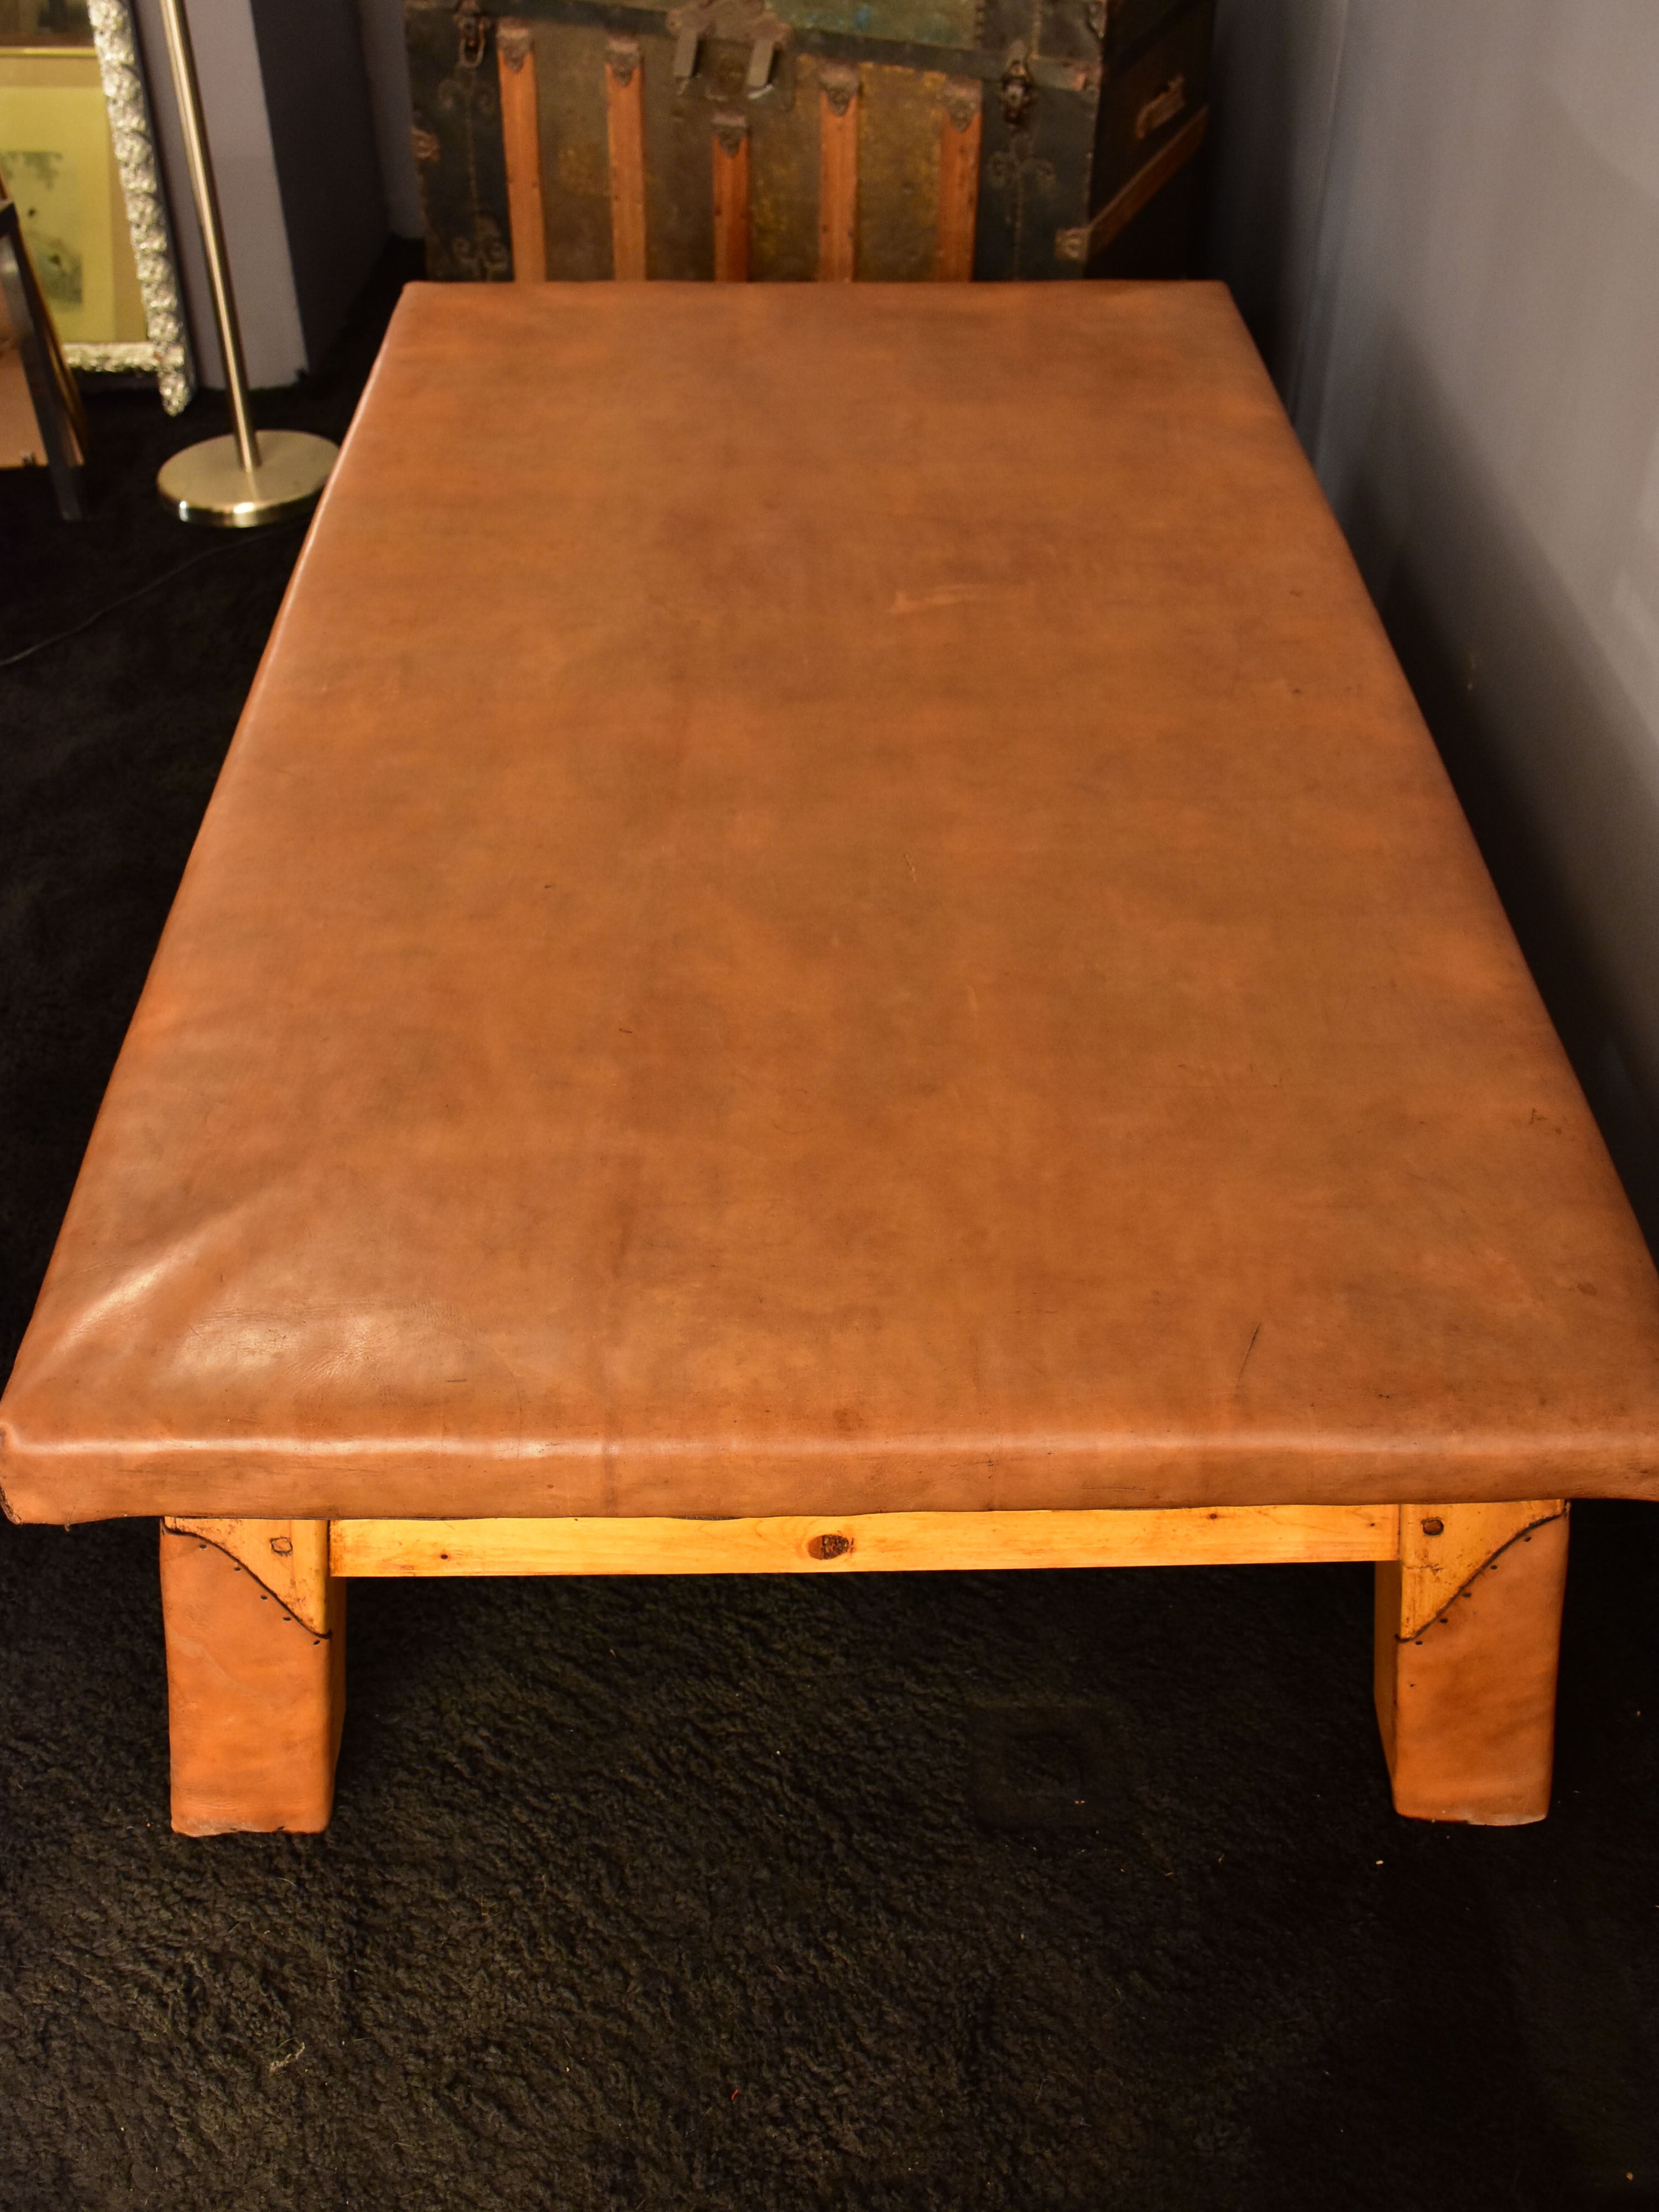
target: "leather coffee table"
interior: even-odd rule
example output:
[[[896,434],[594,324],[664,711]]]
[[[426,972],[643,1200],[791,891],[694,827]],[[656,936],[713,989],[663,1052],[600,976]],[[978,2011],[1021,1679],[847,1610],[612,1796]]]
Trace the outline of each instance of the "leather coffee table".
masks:
[[[1567,1498],[1659,1493],[1659,1287],[1620,1188],[1351,560],[1224,291],[1210,286],[1021,287],[416,287],[407,292],[296,572],[120,1058],[0,1419],[0,1485],[21,1520],[161,1516],[176,1826],[196,1833],[324,1825],[342,1707],[343,1581],[367,1574],[789,1571],[1375,1559],[1377,1696],[1399,1808],[1483,1823],[1535,1820],[1547,1806]]]

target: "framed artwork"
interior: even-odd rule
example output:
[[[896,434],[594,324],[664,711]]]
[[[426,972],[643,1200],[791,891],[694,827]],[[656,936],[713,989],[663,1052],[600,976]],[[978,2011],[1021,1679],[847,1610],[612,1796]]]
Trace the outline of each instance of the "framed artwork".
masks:
[[[0,179],[17,207],[31,259],[70,366],[79,371],[119,370],[155,374],[169,413],[183,408],[194,391],[194,374],[130,0],[86,0],[85,9],[60,6],[49,12],[69,19],[64,30],[10,31],[0,15]],[[43,15],[39,0],[22,0]]]
[[[83,52],[54,47],[0,47],[0,176],[17,209],[37,278],[64,343],[129,346],[143,342],[148,334],[96,53],[89,45]]]

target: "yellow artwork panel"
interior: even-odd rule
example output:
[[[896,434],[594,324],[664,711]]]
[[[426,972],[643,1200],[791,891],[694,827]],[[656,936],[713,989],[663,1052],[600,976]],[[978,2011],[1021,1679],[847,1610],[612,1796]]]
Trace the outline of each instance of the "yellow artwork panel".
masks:
[[[0,178],[17,206],[26,241],[62,341],[76,343],[141,342],[145,336],[144,317],[95,55],[70,51],[0,48]]]

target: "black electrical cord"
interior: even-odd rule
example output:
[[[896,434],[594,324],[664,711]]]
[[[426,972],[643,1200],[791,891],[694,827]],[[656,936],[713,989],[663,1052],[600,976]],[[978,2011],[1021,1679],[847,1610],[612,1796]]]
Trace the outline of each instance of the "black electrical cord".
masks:
[[[78,635],[109,615],[154,591],[205,562],[220,556],[258,538],[269,541],[270,529],[254,532],[236,532],[228,543],[214,545],[124,595],[104,605],[67,629],[56,633],[0,659],[0,670],[7,669]],[[291,529],[310,518],[298,517],[274,526],[278,530]]]

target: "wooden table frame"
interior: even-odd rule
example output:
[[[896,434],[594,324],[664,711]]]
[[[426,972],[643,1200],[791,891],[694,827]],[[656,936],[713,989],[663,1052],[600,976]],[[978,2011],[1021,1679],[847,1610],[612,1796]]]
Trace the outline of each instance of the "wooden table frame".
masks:
[[[1181,1509],[910,1513],[738,1519],[164,1519],[160,1546],[167,1653],[174,1827],[186,1833],[322,1830],[329,1818],[343,1704],[344,1583],[356,1576],[671,1573],[804,1573],[1358,1561],[1376,1562],[1375,1697],[1397,1811],[1413,1817],[1501,1826],[1539,1820],[1549,1808],[1559,1626],[1567,1550],[1567,1504],[1553,1498],[1492,1504],[1195,1507]]]

